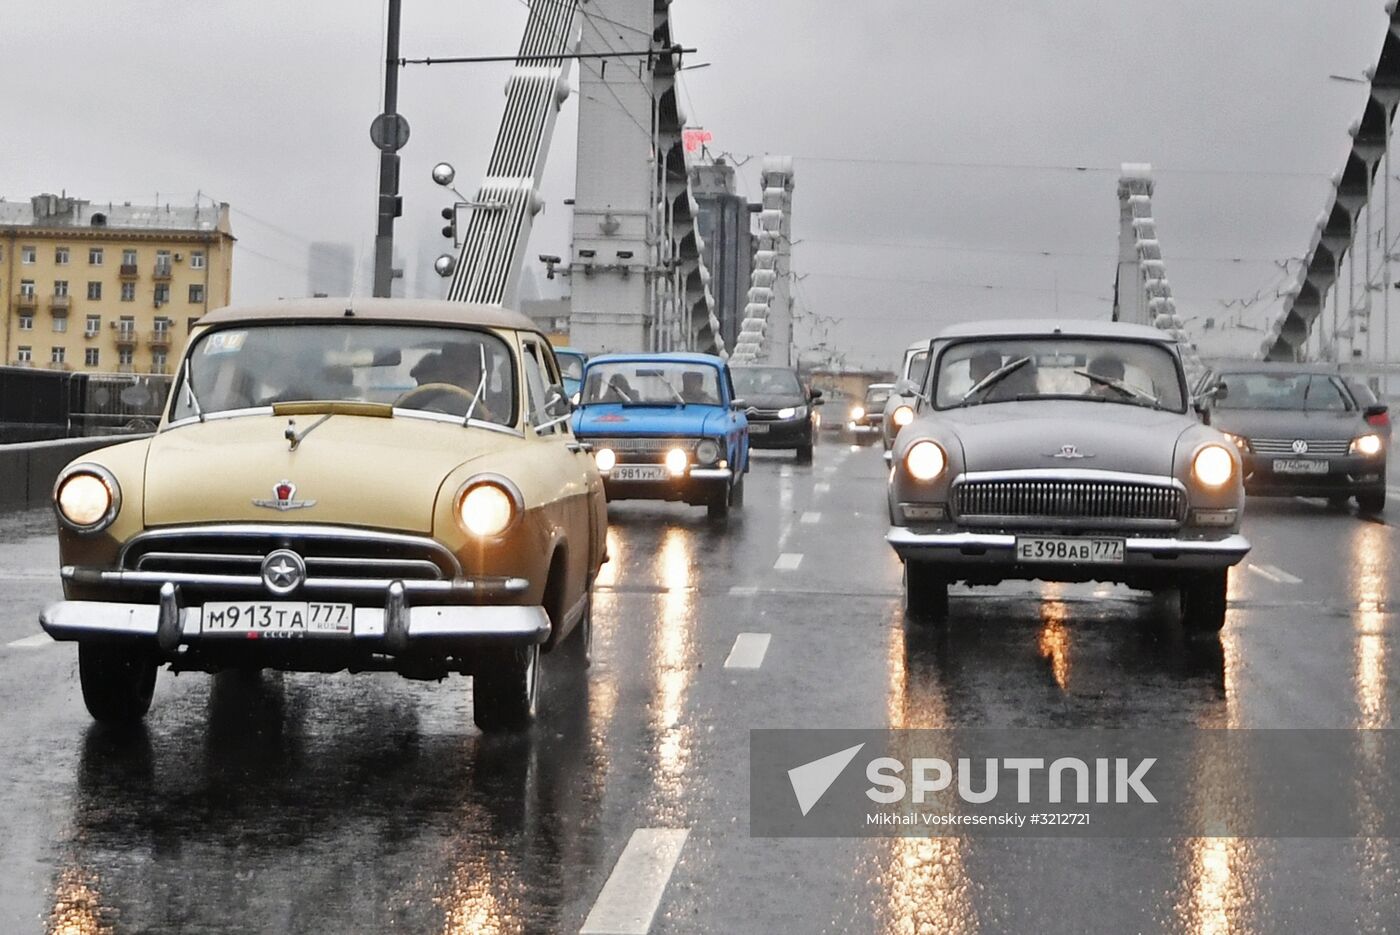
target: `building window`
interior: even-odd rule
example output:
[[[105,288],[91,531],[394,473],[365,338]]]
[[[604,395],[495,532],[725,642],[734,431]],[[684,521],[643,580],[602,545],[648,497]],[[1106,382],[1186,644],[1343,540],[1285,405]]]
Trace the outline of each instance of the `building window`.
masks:
[[[164,317],[155,317],[153,325],[155,333],[162,336],[168,334],[172,323],[171,319]]]
[[[28,346],[19,346],[17,349],[17,361],[23,363],[32,362],[32,347]]]
[[[119,334],[127,336],[134,334],[135,328],[135,320],[133,316],[123,316],[119,319],[118,326]]]
[[[33,330],[34,317],[30,315],[21,315],[18,319],[18,329],[22,331],[28,331]]]
[[[100,332],[101,322],[101,315],[87,315],[85,322],[85,335],[90,337],[95,336]]]
[[[100,300],[102,297],[102,283],[98,281],[90,281],[87,285],[87,298],[90,300]]]
[[[135,300],[136,288],[136,284],[132,282],[122,282],[120,297],[122,302],[131,302]]]
[[[191,269],[203,269],[205,266],[205,253],[202,251],[192,251],[190,254],[189,264]]]
[[[88,367],[95,367],[99,365],[99,349],[94,347],[85,348],[84,359],[84,364]]]
[[[134,249],[124,249],[122,256],[122,266],[135,266],[138,264],[137,251]]]
[[[158,307],[168,303],[170,299],[169,283],[159,283],[155,285],[154,296],[155,305]]]
[[[62,315],[53,317],[53,333],[66,333],[68,319],[66,315]]]
[[[158,276],[170,276],[172,271],[172,260],[170,251],[166,250],[158,250],[156,254],[156,259],[155,274]]]
[[[69,283],[65,280],[59,280],[54,282],[54,297],[67,297],[69,294]]]
[[[55,261],[56,265],[64,266],[69,265],[70,259],[70,251],[68,247],[55,247]]]
[[[103,248],[97,247],[89,248],[89,264],[95,266],[103,265],[103,257],[104,253]]]
[[[36,293],[35,284],[33,280],[21,280],[20,287],[20,296],[32,298]]]
[[[35,263],[37,258],[37,248],[31,245],[21,246],[21,263],[27,265],[31,265]]]
[[[193,304],[200,304],[204,302],[205,293],[203,284],[191,284],[189,287],[189,302]]]
[[[133,350],[129,348],[123,348],[118,351],[119,357],[118,362],[120,366],[131,366],[133,362]]]
[[[66,358],[66,349],[61,346],[55,346],[51,348],[51,363],[64,363]]]
[[[165,373],[167,369],[167,353],[163,351],[155,351],[152,355],[152,371],[155,373]]]

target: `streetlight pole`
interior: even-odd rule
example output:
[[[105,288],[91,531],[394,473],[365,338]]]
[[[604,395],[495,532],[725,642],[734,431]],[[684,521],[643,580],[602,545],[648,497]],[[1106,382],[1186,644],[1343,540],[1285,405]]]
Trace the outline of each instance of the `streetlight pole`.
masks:
[[[380,150],[379,188],[377,206],[377,228],[375,240],[373,295],[377,297],[391,297],[394,221],[399,212],[398,190],[399,158],[398,151],[403,142],[397,110],[401,0],[388,0],[388,15],[384,93],[384,136],[376,142]]]

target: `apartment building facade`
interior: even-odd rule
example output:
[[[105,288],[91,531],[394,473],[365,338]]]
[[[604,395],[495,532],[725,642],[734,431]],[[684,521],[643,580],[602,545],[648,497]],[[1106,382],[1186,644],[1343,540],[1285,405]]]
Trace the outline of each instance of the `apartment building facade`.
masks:
[[[8,365],[92,372],[169,373],[192,324],[210,310],[230,303],[233,244],[228,205],[165,206],[99,205],[64,195],[44,194],[19,203],[0,200],[0,293],[3,297],[3,362]]]

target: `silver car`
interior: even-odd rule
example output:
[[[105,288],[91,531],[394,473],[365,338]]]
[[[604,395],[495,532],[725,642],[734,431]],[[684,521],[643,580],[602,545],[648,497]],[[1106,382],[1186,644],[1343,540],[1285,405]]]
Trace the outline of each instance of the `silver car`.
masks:
[[[1244,497],[1240,453],[1234,444],[1196,418],[1178,349],[1169,335],[1151,328],[1113,323],[1050,320],[978,323],[947,329],[934,341],[934,358],[911,420],[895,437],[888,491],[891,526],[887,539],[904,562],[906,607],[910,616],[939,620],[947,616],[949,584],[990,585],[1007,579],[1115,582],[1146,590],[1179,593],[1184,626],[1196,631],[1217,632],[1225,621],[1228,569],[1245,557],[1250,545],[1239,533]]]

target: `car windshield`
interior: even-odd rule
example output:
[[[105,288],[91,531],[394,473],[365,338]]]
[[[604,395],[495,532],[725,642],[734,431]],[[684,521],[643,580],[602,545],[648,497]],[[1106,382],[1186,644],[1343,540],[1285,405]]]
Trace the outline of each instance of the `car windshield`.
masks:
[[[1217,395],[1214,405],[1218,409],[1300,411],[1345,411],[1351,408],[1339,378],[1323,374],[1290,373],[1236,372],[1222,374],[1216,384],[1226,387],[1226,392]]]
[[[338,322],[333,324],[260,324],[210,330],[190,347],[172,411],[172,420],[292,402],[340,401],[390,404],[400,409],[442,413],[506,425],[514,423],[516,383],[510,351],[503,339],[486,332],[459,328]]]
[[[1035,338],[970,339],[951,346],[939,357],[934,402],[940,408],[1031,399],[1057,399],[1072,398],[1179,411],[1185,411],[1178,361],[1167,348],[1156,343],[1102,339]]]
[[[627,360],[597,363],[589,367],[581,396],[581,404],[617,403],[635,405],[676,405],[695,404],[720,405],[721,399],[718,368],[706,364],[664,360]]]
[[[868,388],[865,397],[865,403],[868,407],[872,405],[877,406],[882,406],[888,399],[891,392],[891,388],[886,386]]]
[[[583,355],[575,352],[562,352],[556,351],[556,356],[564,378],[581,381],[586,360]]]
[[[731,372],[736,394],[741,397],[772,396],[803,396],[803,391],[801,385],[795,373],[788,369],[775,367],[769,368],[733,368]]]

